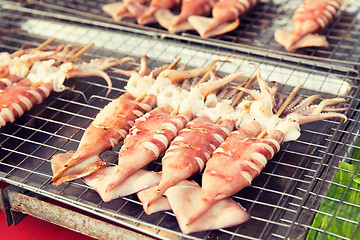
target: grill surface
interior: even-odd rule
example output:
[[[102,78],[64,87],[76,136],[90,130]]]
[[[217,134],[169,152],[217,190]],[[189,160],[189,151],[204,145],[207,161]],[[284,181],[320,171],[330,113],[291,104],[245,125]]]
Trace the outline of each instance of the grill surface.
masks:
[[[174,34],[170,34],[158,24],[153,24],[146,26],[141,26],[137,24],[135,19],[125,19],[116,25],[111,17],[102,11],[101,7],[108,3],[114,2],[117,0],[86,1],[65,0],[30,0],[23,1],[25,6],[34,9],[45,10],[48,12],[63,13],[71,16],[77,16],[108,23],[122,27],[143,31],[150,35],[156,35],[165,38],[191,42],[195,44],[208,45],[215,47],[221,46],[234,51],[252,52],[256,52],[262,55],[266,52],[288,56],[292,56],[325,61],[336,62],[352,62],[358,63],[360,55],[360,48],[358,40],[360,36],[360,2],[350,0],[342,9],[332,23],[319,33],[327,37],[330,45],[330,49],[318,48],[308,48],[299,50],[293,53],[288,53],[277,43],[273,39],[274,31],[279,28],[291,28],[291,21],[293,13],[303,0],[262,0],[250,11],[241,18],[239,27],[235,30],[224,35],[211,38],[205,40],[200,38],[195,31],[189,31],[184,33]],[[175,14],[179,12],[179,9],[174,9]]]
[[[124,92],[127,79],[118,75],[112,74],[114,88],[108,97],[104,98],[107,88],[103,80],[97,78],[75,79],[66,82],[67,86],[74,89],[59,93],[53,93],[41,104],[36,106],[12,124],[8,124],[0,130],[0,174],[1,180],[20,187],[60,201],[126,226],[161,239],[175,238],[204,239],[274,239],[299,238],[305,234],[320,203],[324,197],[339,161],[355,160],[350,157],[359,128],[359,90],[356,83],[359,79],[354,67],[358,63],[336,65],[302,61],[298,59],[279,57],[275,55],[235,52],[225,46],[206,47],[208,43],[199,43],[161,38],[146,31],[135,29],[130,32],[126,27],[118,29],[110,25],[83,19],[67,17],[61,13],[53,16],[41,10],[39,6],[33,9],[2,2],[0,13],[0,31],[4,32],[0,37],[0,51],[14,52],[24,44],[36,46],[50,37],[56,36],[58,43],[71,43],[77,46],[82,46],[92,41],[96,45],[85,54],[83,58],[90,58],[110,56],[118,57],[131,56],[138,61],[143,52],[148,54],[151,68],[173,61],[177,57],[181,57],[183,63],[193,67],[205,65],[218,58],[232,61],[219,64],[219,69],[223,74],[241,70],[255,71],[247,62],[252,61],[259,63],[264,78],[269,81],[279,81],[281,94],[288,95],[294,86],[300,83],[304,86],[298,95],[320,94],[325,97],[344,96],[349,102],[349,109],[345,112],[349,120],[341,124],[337,118],[304,125],[299,140],[283,144],[281,150],[268,164],[260,175],[253,182],[251,186],[232,197],[247,209],[251,216],[251,220],[241,225],[229,228],[186,235],[182,234],[172,212],[163,212],[148,216],[144,213],[137,197],[133,195],[104,203],[96,192],[79,180],[63,184],[55,188],[49,184],[52,176],[50,164],[51,156],[56,153],[76,149],[83,132],[101,108]],[[57,1],[57,5],[86,11],[84,2]],[[105,152],[102,156],[109,164],[116,164],[119,145],[114,150]],[[274,12],[275,6],[262,3],[255,11],[260,20],[260,14]],[[161,161],[157,160],[145,168],[149,170],[161,171]],[[87,1],[88,6],[92,5],[94,15],[98,13],[98,3]],[[23,30],[4,34],[10,29],[23,28]],[[201,177],[199,173],[193,179],[198,182]],[[346,60],[357,53],[352,50],[353,55],[346,55]],[[315,51],[314,56],[321,50],[304,50]],[[339,56],[337,52],[328,57]],[[261,43],[254,41],[255,45]]]

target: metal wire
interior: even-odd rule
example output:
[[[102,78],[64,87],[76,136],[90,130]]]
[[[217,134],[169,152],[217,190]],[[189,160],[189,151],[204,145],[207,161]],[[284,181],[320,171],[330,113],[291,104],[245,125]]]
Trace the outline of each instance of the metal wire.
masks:
[[[65,82],[75,89],[59,93],[53,93],[41,104],[36,106],[13,123],[0,129],[0,174],[1,180],[20,187],[60,201],[155,237],[165,239],[170,236],[194,239],[277,239],[296,238],[304,235],[309,228],[313,217],[330,183],[338,162],[349,158],[349,153],[354,146],[354,141],[358,134],[359,127],[359,90],[356,83],[359,79],[351,65],[333,65],[318,63],[308,63],[292,58],[277,58],[272,55],[240,54],[218,47],[211,48],[179,41],[170,41],[166,38],[154,38],[140,32],[118,31],[75,19],[70,23],[61,18],[57,19],[37,9],[30,9],[3,3],[0,13],[0,30],[12,28],[20,28],[24,30],[0,36],[0,51],[15,51],[24,44],[36,46],[51,36],[56,36],[58,43],[70,43],[81,46],[93,41],[97,45],[83,56],[87,58],[113,56],[117,57],[132,56],[138,61],[142,54],[147,53],[151,68],[173,61],[178,56],[190,67],[205,66],[215,59],[225,59],[230,61],[219,65],[219,72],[224,74],[241,70],[255,71],[247,62],[257,62],[262,70],[262,75],[267,81],[279,81],[281,94],[288,95],[299,82],[304,86],[299,95],[306,96],[319,93],[325,97],[344,96],[349,102],[349,109],[346,113],[349,119],[346,123],[340,123],[338,119],[326,120],[302,126],[302,135],[298,140],[283,144],[281,150],[268,164],[262,173],[253,181],[252,185],[236,194],[233,199],[243,205],[251,215],[251,220],[241,225],[229,228],[186,235],[182,234],[172,212],[163,212],[148,216],[143,212],[141,204],[135,195],[129,196],[104,203],[95,191],[79,180],[63,184],[56,188],[49,184],[52,174],[50,164],[51,156],[56,153],[76,149],[82,134],[100,109],[110,101],[123,93],[128,78],[115,74],[111,74],[114,86],[109,96],[104,97],[107,90],[104,81],[98,78],[76,79]],[[249,22],[262,22],[261,15],[271,19],[276,14],[273,7],[263,3],[254,11],[256,18],[244,17]],[[87,7],[94,8],[101,4],[90,1],[55,1],[60,6],[85,11]],[[110,164],[116,163],[119,146],[101,155]],[[161,161],[157,160],[145,168],[156,171],[161,171]],[[253,27],[245,26],[240,31],[260,31],[256,23]],[[201,174],[192,177],[196,181],[200,180]],[[100,10],[96,9],[91,12],[97,15]],[[238,38],[239,42],[247,40]]]

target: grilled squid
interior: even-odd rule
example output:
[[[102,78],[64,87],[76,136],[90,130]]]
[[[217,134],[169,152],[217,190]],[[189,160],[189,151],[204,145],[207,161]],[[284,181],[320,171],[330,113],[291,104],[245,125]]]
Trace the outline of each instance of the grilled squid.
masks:
[[[27,78],[3,90],[3,94],[11,97],[11,105],[8,100],[9,107],[14,109],[13,114],[15,115],[19,115],[24,112],[19,110],[27,110],[35,104],[41,103],[52,91],[62,91],[66,89],[63,83],[65,79],[75,77],[84,77],[97,75],[103,77],[111,88],[111,82],[110,78],[103,70],[108,68],[129,61],[133,60],[129,58],[120,59],[112,58],[105,58],[93,60],[87,63],[83,63],[79,65],[68,63],[62,65],[58,68],[53,66],[53,60],[40,62],[30,73]],[[65,181],[69,178],[72,178],[73,171],[72,167],[75,161],[75,160],[69,161],[75,153],[69,152],[63,154],[55,155],[52,160],[52,168],[55,176],[54,177],[53,182],[55,186]],[[5,109],[1,109],[0,115],[9,117],[10,108]],[[101,161],[92,156],[91,161],[98,163],[95,165],[101,165]],[[106,131],[108,126],[99,124],[101,126],[94,126]],[[90,132],[86,137],[88,141],[94,137]],[[70,177],[64,176],[66,171],[71,176]],[[90,150],[86,148],[82,151],[86,151],[90,152]],[[79,152],[75,156],[81,155]],[[84,168],[84,165],[80,165],[80,167]],[[17,89],[22,89],[22,92],[21,92]]]
[[[135,98],[131,94],[127,92],[112,101],[99,112],[92,123],[86,130],[76,151],[71,151],[54,155],[51,161],[54,176],[53,181],[54,186],[57,186],[65,182],[84,177],[98,170],[105,162],[98,156],[103,152],[112,148],[127,136],[129,130],[134,124],[135,119],[139,118],[152,109],[155,104],[156,99],[154,95],[147,96],[140,101],[135,101]]]
[[[143,117],[138,119],[129,134],[120,150],[119,154],[117,170],[109,182],[105,189],[103,200],[106,202],[118,197],[117,187],[123,183],[127,178],[152,161],[158,158],[158,157],[167,147],[169,143],[177,134],[179,130],[183,128],[186,123],[190,119],[185,115],[170,115],[172,109],[168,104],[167,106],[159,107],[150,112]]]
[[[233,129],[235,124],[235,117],[233,117],[233,108],[228,100],[219,101],[215,95],[212,94],[207,97],[206,103],[207,107],[198,112],[199,117],[196,117],[185,126],[171,143],[162,160],[162,165],[161,178],[159,184],[149,189],[145,189],[146,193],[142,193],[142,201],[145,212],[148,214],[154,213],[154,203],[159,200],[167,189],[203,170],[204,167],[214,151],[227,137]],[[232,80],[244,74],[242,73],[235,73],[224,78]],[[223,117],[223,121],[219,124],[215,123],[218,118]]]
[[[89,63],[85,63],[81,65],[74,65],[70,63],[63,64],[59,69],[53,66],[55,61],[56,60],[50,60],[36,63],[31,70],[27,77],[13,85],[7,87],[1,91],[0,98],[0,127],[4,126],[9,122],[13,122],[16,118],[21,116],[24,112],[30,110],[33,106],[42,102],[53,91],[59,92],[65,90],[63,83],[67,78],[76,77],[84,77],[94,75],[100,75],[104,77],[107,76],[106,81],[110,81],[109,77],[102,71],[102,67],[112,66],[118,64],[118,60],[116,60],[110,64],[111,59],[105,59],[101,60],[97,60],[95,64],[100,64],[98,69],[95,68],[94,62]],[[90,64],[92,67],[88,68]]]
[[[212,18],[207,17],[197,16],[190,16],[188,20],[194,29],[199,33],[202,38],[206,38],[215,36],[223,34],[231,31],[237,28],[240,22],[239,17],[252,8],[260,1],[258,0],[219,0],[214,6],[212,10]]]
[[[212,205],[220,200],[230,197],[245,187],[250,185],[253,179],[258,176],[267,163],[279,150],[284,138],[284,134],[280,131],[272,131],[263,139],[255,138],[260,134],[261,130],[260,124],[255,121],[250,125],[231,133],[227,140],[215,151],[212,157],[207,164],[203,174],[202,183],[201,196],[196,208],[188,221],[188,225],[208,210]]]
[[[261,77],[258,66],[256,66],[258,70],[257,78],[260,88],[260,92],[253,90],[239,88],[250,94],[256,100],[251,103],[247,120],[244,118],[240,129],[232,132],[229,136],[214,152],[212,156],[206,165],[202,177],[202,184],[200,196],[196,204],[191,205],[192,209],[191,213],[181,218],[177,218],[183,232],[188,233],[200,230],[194,226],[199,226],[199,223],[215,204],[233,195],[245,187],[249,186],[254,178],[259,175],[268,162],[280,150],[282,142],[293,140],[299,138],[300,129],[298,125],[333,117],[339,117],[346,120],[346,115],[336,112],[346,110],[346,108],[333,108],[328,105],[342,103],[346,103],[345,99],[339,98],[327,99],[323,100],[318,104],[314,104],[315,100],[320,98],[318,95],[311,96],[303,100],[296,100],[289,105],[280,117],[274,114],[276,110],[274,98],[276,94],[277,87],[270,88]],[[173,204],[169,203],[174,212],[181,211],[176,208],[180,203]],[[265,127],[267,131],[266,135],[262,138],[258,137]],[[183,198],[177,201],[187,202],[185,195]],[[180,204],[183,208],[187,205]]]
[[[197,173],[202,171],[206,163],[210,158],[213,152],[227,137],[234,126],[234,121],[229,120],[225,121],[218,125],[207,117],[199,117],[188,123],[186,127],[180,131],[177,137],[172,141],[170,146],[162,159],[162,167],[161,178],[159,184],[151,188],[146,190],[149,195],[146,200],[144,195],[142,202],[145,212],[149,214],[153,213],[152,206],[154,202],[161,198],[165,191],[169,188]]]
[[[150,111],[156,102],[161,105],[161,97],[159,98],[160,93],[165,89],[174,87],[173,83],[180,81],[187,77],[204,73],[207,70],[204,68],[192,69],[188,71],[177,69],[167,69],[163,67],[158,68],[149,73],[149,70],[146,63],[146,55],[142,56],[139,71],[127,71],[117,70],[118,73],[131,75],[126,88],[127,92],[124,97],[128,97],[132,98],[130,106],[126,106],[124,100],[121,96],[119,100],[107,107],[108,111],[102,110],[94,121],[98,126],[108,125],[109,119],[111,124],[106,130],[113,133],[108,138],[100,137],[107,140],[104,144],[109,149],[125,138],[124,146],[120,152],[125,152],[129,156],[126,146],[128,141],[132,145],[131,139],[135,139],[135,142],[139,142],[137,133],[140,128],[143,132],[150,131],[156,125],[152,123],[151,119],[162,119],[161,115],[167,115],[171,106],[156,109],[147,114],[149,120],[149,124],[141,124],[140,119],[146,118],[142,114]],[[68,170],[69,164],[65,165],[63,177],[64,181],[68,181],[84,177],[98,170],[100,166],[104,163],[98,156],[101,152],[106,150],[104,146],[102,149],[91,155],[93,156],[89,163],[85,163],[86,159],[90,159],[89,155],[73,161],[73,168]],[[100,170],[88,178],[83,180],[94,187],[102,195],[105,185],[101,181],[110,181],[106,177],[115,175],[114,167],[107,167]],[[85,131],[94,135],[94,140],[88,139],[88,144],[87,148],[91,148],[92,145],[95,150],[100,139],[95,137],[98,135],[95,128],[90,128]],[[85,151],[81,143],[77,151]],[[159,140],[164,140],[160,133],[156,136]],[[119,129],[118,125],[122,126],[120,136],[118,133]],[[139,106],[143,109],[130,109]],[[149,148],[154,146],[150,144],[146,144]],[[84,170],[84,165],[87,169],[91,169],[91,171]],[[74,171],[75,166],[80,171]],[[109,194],[107,194],[104,199],[108,198]],[[143,159],[144,163],[149,160]],[[129,169],[129,176],[132,173]],[[117,192],[122,191],[116,188]],[[146,138],[141,138],[141,140],[146,140]],[[146,156],[151,157],[151,153]],[[147,102],[144,106],[143,101]],[[98,161],[94,162],[95,157]],[[167,127],[171,126],[170,122]],[[130,134],[128,135],[131,126]],[[174,119],[180,117],[176,116]]]
[[[102,188],[96,189],[104,201],[109,201],[115,198],[121,197],[124,191],[123,184],[132,185],[125,181],[132,175],[158,157],[169,145],[172,140],[176,141],[180,140],[177,136],[179,131],[184,128],[185,124],[191,120],[195,116],[196,112],[203,108],[204,101],[204,97],[214,90],[233,80],[233,78],[225,78],[219,81],[202,83],[194,88],[185,95],[184,99],[180,99],[179,113],[175,115],[170,114],[173,108],[169,107],[167,103],[155,109],[145,116],[137,120],[134,125],[120,150],[119,155],[117,170],[114,176],[110,179],[103,179]],[[103,171],[112,171],[105,168],[99,170],[96,174],[104,175]],[[90,175],[91,179],[97,178]],[[175,93],[172,97],[177,98]],[[137,189],[132,192],[138,191],[142,189]],[[146,182],[143,185],[148,186]],[[88,184],[90,183],[85,179]],[[98,183],[96,186],[100,186]]]
[[[58,58],[60,56],[55,56],[63,49],[63,45],[59,45],[55,50],[40,51],[32,52],[33,49],[24,49],[21,53],[19,52],[12,54],[6,52],[0,53],[0,71],[1,75],[0,82],[0,90],[10,86],[19,81],[25,78],[29,73],[32,66],[37,62],[52,59]]]
[[[293,26],[293,30],[289,31],[284,29],[280,29],[276,30],[274,35],[275,41],[284,47],[287,51],[291,51],[295,50],[299,48],[310,47],[324,47],[328,48],[329,44],[324,36],[321,36],[314,32],[316,32],[326,27],[332,20],[340,8],[343,3],[343,0],[305,0],[299,7],[295,12],[292,20]]]

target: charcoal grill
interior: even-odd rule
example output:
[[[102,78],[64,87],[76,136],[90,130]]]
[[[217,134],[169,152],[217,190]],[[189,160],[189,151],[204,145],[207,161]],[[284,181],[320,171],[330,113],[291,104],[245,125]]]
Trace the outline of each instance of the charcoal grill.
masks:
[[[286,7],[290,5],[290,1],[263,1],[250,13],[242,19],[242,26],[237,30],[224,36],[206,40],[201,39],[191,32],[178,35],[169,34],[156,25],[143,27],[130,20],[116,24],[100,10],[100,6],[111,1],[43,1],[0,2],[0,50],[14,52],[24,44],[36,46],[50,37],[56,37],[58,43],[70,43],[79,47],[94,41],[95,46],[84,54],[84,59],[111,56],[118,57],[131,56],[138,60],[142,54],[147,53],[151,68],[173,61],[177,57],[182,57],[182,62],[192,67],[205,66],[215,59],[230,60],[219,64],[219,71],[225,74],[241,70],[255,71],[247,62],[257,62],[262,70],[262,75],[266,80],[280,82],[280,93],[288,95],[299,82],[303,87],[298,95],[321,94],[324,98],[342,96],[348,100],[347,123],[342,123],[337,118],[304,125],[301,137],[297,140],[283,144],[280,151],[268,164],[262,173],[254,180],[252,185],[232,197],[251,213],[251,220],[241,225],[229,228],[186,235],[182,234],[172,211],[157,213],[147,217],[136,195],[132,195],[104,203],[95,191],[79,180],[63,184],[55,188],[50,183],[52,175],[50,165],[51,156],[56,153],[75,149],[84,131],[102,107],[123,93],[127,80],[124,76],[112,74],[113,88],[109,96],[105,97],[107,87],[103,80],[97,78],[73,79],[66,82],[70,89],[61,93],[53,93],[41,104],[36,106],[12,124],[8,124],[0,130],[0,180],[11,185],[2,194],[0,206],[7,214],[9,224],[18,222],[22,213],[30,214],[97,238],[110,239],[121,236],[125,239],[140,238],[179,239],[300,239],[304,237],[322,199],[326,198],[325,194],[340,161],[360,161],[350,158],[359,132],[359,115],[360,96],[358,84],[359,48],[357,40],[360,32],[357,14],[360,10],[360,4],[353,1],[349,11],[342,12],[335,22],[324,31],[331,43],[330,50],[306,49],[296,53],[285,53],[272,39],[273,31],[285,21],[273,21],[290,17]],[[105,152],[101,155],[110,165],[116,163],[119,145],[114,150]],[[145,169],[157,171],[161,170],[161,159],[148,165]],[[192,180],[199,181],[201,175],[197,175]]]

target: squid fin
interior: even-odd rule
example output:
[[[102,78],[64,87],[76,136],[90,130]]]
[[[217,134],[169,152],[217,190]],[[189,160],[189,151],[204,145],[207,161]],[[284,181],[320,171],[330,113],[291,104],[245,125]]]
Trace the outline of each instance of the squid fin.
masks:
[[[203,215],[190,224],[188,224],[188,220],[200,200],[201,190],[200,186],[193,182],[184,180],[182,184],[177,185],[168,189],[165,193],[169,201],[171,207],[177,219],[182,232],[186,234],[208,230],[224,228],[240,224],[249,220],[250,216],[245,210],[244,208],[234,201],[229,198],[221,200],[216,203]]]
[[[88,176],[96,171],[102,166],[106,164],[99,156],[94,156],[90,157],[79,163],[76,162],[79,159],[73,158],[75,151],[69,151],[69,152],[57,154],[52,157],[51,162],[52,171],[54,176],[52,180],[55,187],[65,182]]]
[[[69,151],[67,152],[54,155],[52,159],[51,160],[51,166],[53,174],[54,175],[55,175],[59,174],[62,169],[71,158],[74,155],[75,151]]]
[[[129,11],[132,12],[138,11],[139,15],[137,15],[137,20],[138,24],[143,25],[149,24],[157,22],[157,21],[154,15],[160,9],[153,7],[148,7],[138,4],[137,7],[132,7],[136,5],[133,5],[128,7]],[[134,10],[131,9],[134,8]]]
[[[172,25],[169,30],[170,33],[184,32],[189,30],[193,30],[194,29],[192,25],[187,21],[183,21],[185,22],[182,22],[176,25]]]
[[[293,35],[292,37],[292,32],[289,31],[285,29],[281,28],[282,29],[277,29],[274,34],[274,40],[277,42],[282,46],[288,51],[291,51],[292,45],[293,45],[292,42]]]
[[[215,24],[216,19],[206,17],[198,16],[190,16],[188,20],[188,21],[192,26],[199,34],[202,38],[207,38],[217,36],[232,31],[238,27],[240,22],[239,19],[234,20],[236,21],[231,22],[219,23]]]
[[[292,51],[300,48],[311,47],[323,47],[328,48],[329,44],[324,36],[322,36],[316,33],[314,34],[308,34],[300,38],[293,32],[283,29],[277,29],[275,32],[274,37],[275,41],[279,43],[281,45],[288,51]]]
[[[170,30],[171,27],[173,22],[174,22],[177,16],[178,15],[174,15],[169,9],[160,9],[155,13],[155,17],[158,23],[164,28],[168,30]]]
[[[183,32],[194,29],[192,25],[187,21],[183,21],[179,23],[175,24],[178,17],[178,15],[174,15],[169,9],[160,9],[155,13],[155,17],[157,21],[160,25],[166,29],[171,33]]]
[[[108,202],[114,199],[132,194],[156,184],[159,182],[159,177],[152,172],[141,170],[137,171],[129,177],[123,182],[119,185],[115,187],[112,191],[105,191],[107,185],[110,181],[117,171],[117,166],[103,168],[92,174],[82,179],[84,182],[98,192],[104,202]]]
[[[134,16],[129,12],[128,12],[126,4],[125,4],[121,2],[115,2],[113,3],[107,4],[102,6],[102,10],[111,16],[115,22],[119,22],[120,21],[124,18],[129,18]]]
[[[138,18],[144,14],[148,8],[146,5],[143,5],[138,2],[134,1],[135,2],[129,2],[127,5],[127,9],[130,14],[134,17]]]
[[[159,212],[162,211],[171,210],[171,207],[167,198],[163,195],[162,191],[158,191],[159,185],[156,185],[141,191],[137,193],[138,196],[143,205],[144,211],[149,215],[153,213]],[[182,181],[178,183],[177,182],[176,186],[188,186],[190,182],[192,185],[192,182],[188,181]],[[159,177],[159,183],[161,179],[160,180],[161,173],[156,173]]]
[[[327,41],[326,37],[315,33],[316,34],[310,34],[306,35],[297,42],[292,46],[291,50],[308,47],[320,47],[329,48],[329,44]]]
[[[153,200],[151,204],[149,204],[152,197],[153,192],[156,190],[156,186],[137,192],[138,197],[142,203],[145,213],[149,215],[157,212],[171,210],[171,208],[169,202],[165,196],[162,196],[154,201]]]

